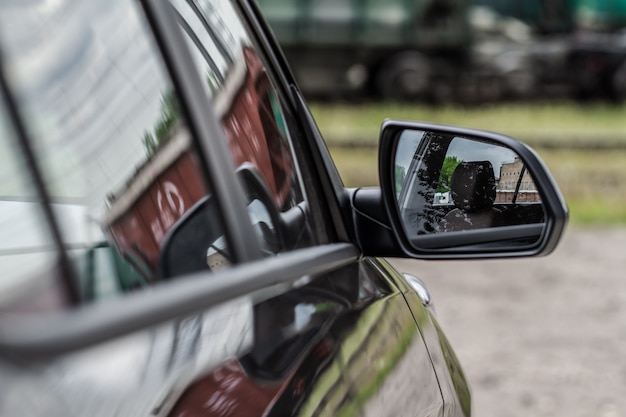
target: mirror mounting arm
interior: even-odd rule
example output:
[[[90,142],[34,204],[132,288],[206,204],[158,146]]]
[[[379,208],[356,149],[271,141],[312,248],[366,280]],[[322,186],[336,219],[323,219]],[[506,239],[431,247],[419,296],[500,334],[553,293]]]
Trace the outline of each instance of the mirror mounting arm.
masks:
[[[395,236],[384,205],[380,187],[351,188],[346,190],[351,206],[352,226],[353,230],[351,231],[360,249],[364,255],[370,256],[402,257],[406,256]]]

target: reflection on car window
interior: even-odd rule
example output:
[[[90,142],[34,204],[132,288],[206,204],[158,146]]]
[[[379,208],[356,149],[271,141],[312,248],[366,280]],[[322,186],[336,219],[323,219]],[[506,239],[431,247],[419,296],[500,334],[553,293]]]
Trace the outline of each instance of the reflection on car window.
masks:
[[[198,71],[205,81],[205,91],[213,102],[221,122],[234,163],[238,170],[242,167],[256,171],[259,180],[254,187],[242,182],[244,193],[249,196],[258,194],[255,188],[266,188],[271,200],[259,204],[249,204],[250,216],[265,253],[268,254],[310,244],[310,233],[301,232],[296,242],[292,242],[267,232],[275,227],[271,222],[258,222],[258,209],[264,205],[263,212],[287,212],[305,199],[298,180],[297,169],[292,153],[289,133],[279,95],[273,84],[270,74],[230,0],[172,0],[182,33],[188,44]],[[250,203],[255,199],[249,198]]]
[[[28,309],[44,309],[55,308],[65,303],[63,294],[45,289],[54,288],[58,258],[55,245],[43,216],[42,205],[32,183],[26,163],[16,145],[17,140],[8,120],[6,110],[0,100],[0,285],[0,305],[5,307],[18,297],[30,292],[31,298]],[[77,215],[77,207],[69,203],[54,204],[53,209],[62,215],[70,217]]]
[[[128,0],[113,0],[105,2],[64,1],[45,5],[39,2],[15,2],[3,6],[0,15],[5,71],[11,74],[12,88],[46,181],[65,243],[75,264],[80,290],[85,300],[95,300],[142,287],[165,277],[163,255],[165,241],[191,209],[201,207],[208,211],[213,201],[202,175],[186,123],[179,110],[178,100],[146,21],[135,2]],[[194,264],[196,270],[210,270],[206,255],[209,244],[224,235],[218,215],[212,212],[210,229],[197,244],[204,245],[201,261]],[[227,255],[228,250],[223,243],[221,252]]]
[[[154,282],[197,271],[220,271],[232,262],[215,202],[219,196],[212,195],[205,181],[186,121],[180,112],[179,101],[144,15],[134,1],[82,2],[71,0],[44,6],[38,2],[0,4],[0,44],[5,72],[11,75],[11,87],[45,179],[62,236],[74,264],[79,290],[84,300],[93,301],[141,288]],[[291,145],[282,101],[261,58],[233,6],[226,0],[179,1],[173,1],[175,14],[223,128],[249,210],[250,220],[266,256],[313,243],[307,221],[297,221],[287,234],[280,231],[278,214],[289,212],[304,213],[298,206],[304,200]]]

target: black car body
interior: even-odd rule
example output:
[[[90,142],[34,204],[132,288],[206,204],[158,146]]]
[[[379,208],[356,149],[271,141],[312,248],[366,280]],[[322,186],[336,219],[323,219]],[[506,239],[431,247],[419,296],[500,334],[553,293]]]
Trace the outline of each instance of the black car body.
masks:
[[[0,206],[0,415],[96,416],[121,415],[192,416],[359,415],[470,416],[470,392],[462,370],[433,313],[426,288],[417,278],[398,274],[382,256],[446,259],[539,255],[552,251],[568,219],[564,202],[546,169],[530,149],[510,138],[472,130],[406,122],[386,121],[381,134],[381,187],[345,189],[292,75],[255,5],[247,0],[117,0],[104,2],[0,1],[0,119],[1,139]],[[431,221],[453,209],[434,204],[433,195],[445,189],[444,159],[497,156],[506,151],[520,160],[508,189],[503,179],[493,191],[510,220],[493,228],[439,234],[429,229],[412,232],[412,221]],[[398,177],[401,159],[412,169]],[[416,144],[408,158],[400,150]],[[489,163],[514,164],[499,157]]]

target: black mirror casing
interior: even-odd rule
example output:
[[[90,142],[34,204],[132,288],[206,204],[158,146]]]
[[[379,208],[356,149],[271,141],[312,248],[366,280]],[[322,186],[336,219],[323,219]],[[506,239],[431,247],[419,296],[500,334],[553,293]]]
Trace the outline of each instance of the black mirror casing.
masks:
[[[451,126],[407,121],[387,120],[382,123],[379,150],[379,174],[382,200],[387,216],[386,222],[390,228],[401,251],[401,256],[425,259],[460,259],[512,257],[546,255],[553,251],[558,243],[568,221],[568,210],[564,199],[557,185],[547,168],[536,153],[529,147],[516,139],[496,133]],[[544,222],[534,225],[527,225],[439,234],[420,238],[420,246],[416,246],[408,235],[403,224],[397,201],[395,170],[395,159],[401,134],[407,131],[420,131],[435,135],[456,136],[479,142],[486,142],[509,149],[518,155],[533,179],[544,210]],[[524,233],[532,233],[535,239],[520,244],[520,237],[524,237]]]

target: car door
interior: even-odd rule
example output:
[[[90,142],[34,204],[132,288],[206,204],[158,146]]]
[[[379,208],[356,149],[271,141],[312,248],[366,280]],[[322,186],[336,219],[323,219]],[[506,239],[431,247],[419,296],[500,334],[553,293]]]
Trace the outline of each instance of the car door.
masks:
[[[299,286],[255,305],[255,345],[251,352],[242,359],[240,365],[256,384],[263,380],[277,391],[255,405],[267,415],[334,415],[344,413],[368,415],[395,405],[394,415],[436,415],[442,411],[442,398],[427,351],[407,304],[392,277],[374,260],[362,258],[337,268],[328,266],[319,276],[309,277]],[[312,127],[300,108],[290,106],[292,93],[285,82],[286,74],[281,74],[263,46],[263,36],[250,30],[242,18],[253,24],[254,16],[236,8],[230,10],[227,2],[205,1],[173,1],[179,23],[200,73],[207,73],[218,66],[216,62],[230,62],[236,67],[238,58],[216,57],[206,52],[224,50],[235,56],[237,47],[225,47],[232,38],[250,36],[239,48],[248,68],[239,94],[256,100],[261,123],[247,120],[257,109],[245,113],[234,110],[226,111],[222,119],[232,153],[232,143],[251,142],[250,135],[268,144],[274,184],[265,177],[269,196],[266,200],[270,212],[279,211],[277,224],[292,223],[286,228],[300,240],[293,243],[287,235],[280,238],[279,251],[287,251],[304,244],[323,247],[345,238],[345,227],[333,213],[339,211],[335,203],[339,196],[329,193],[342,187],[333,181],[333,175],[318,161],[324,151],[311,135]],[[284,189],[294,189],[298,183],[304,196],[297,206],[304,218],[293,219],[292,209],[285,205]],[[204,403],[204,398],[195,391],[182,398],[177,411],[198,411]],[[235,164],[261,167],[257,154],[251,155],[239,150],[235,155]],[[237,133],[236,125],[259,126],[233,140]],[[225,403],[235,404],[234,396],[245,394],[231,392],[222,399]],[[397,389],[399,383],[408,391],[419,385],[419,396]],[[216,30],[205,24],[212,21],[221,22]],[[228,81],[227,70],[224,75],[210,78]],[[222,89],[214,88],[206,94],[221,94]],[[211,375],[206,384],[218,384]]]
[[[268,415],[367,414],[404,404],[395,414],[436,415],[443,401],[419,330],[394,280],[346,239],[329,175],[315,153],[320,152],[275,62],[263,47],[263,37],[251,16],[229,1],[147,2],[117,1],[97,4],[69,3],[48,8],[38,2],[4,6],[1,36],[3,95],[3,155],[11,155],[3,171],[3,200],[11,203],[9,221],[3,224],[5,281],[0,338],[2,376],[1,413],[7,415],[111,415]],[[393,397],[397,384],[420,387],[418,395]],[[9,238],[25,234],[24,243]]]

